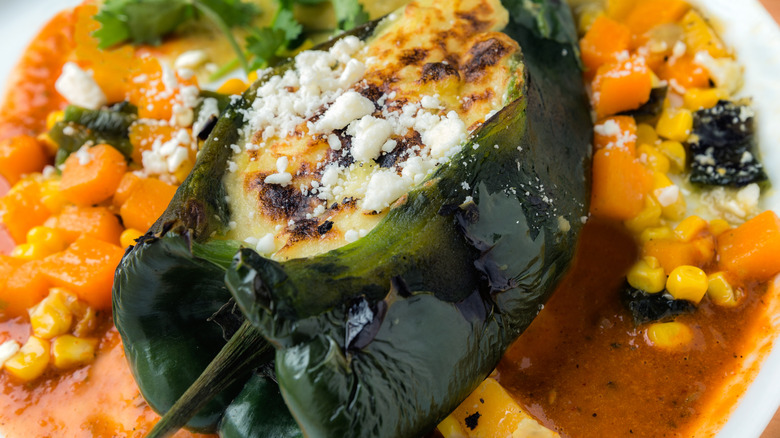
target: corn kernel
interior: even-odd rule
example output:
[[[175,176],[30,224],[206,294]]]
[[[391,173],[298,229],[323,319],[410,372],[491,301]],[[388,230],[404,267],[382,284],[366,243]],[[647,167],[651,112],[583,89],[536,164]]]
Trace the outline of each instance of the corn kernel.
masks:
[[[729,98],[728,93],[724,90],[716,88],[706,89],[701,89],[691,88],[686,91],[683,97],[684,107],[692,111],[711,108],[715,106],[719,100],[724,100]]]
[[[40,144],[44,146],[45,150],[47,151],[50,156],[55,156],[59,149],[59,146],[45,131],[44,133],[39,134],[36,138]]]
[[[459,421],[454,417],[454,416],[450,415],[447,417],[438,424],[437,428],[444,438],[466,438],[469,436],[467,434],[460,425]]]
[[[709,227],[711,232],[713,236],[717,236],[730,229],[732,229],[730,225],[726,220],[722,219],[714,219],[709,222]]]
[[[610,18],[620,21],[625,19],[636,4],[636,0],[607,0],[606,4],[606,8],[607,14]]]
[[[77,318],[78,320],[73,330],[73,334],[79,337],[83,337],[93,332],[97,327],[97,314],[94,308],[85,305],[85,310],[83,314]]]
[[[256,70],[253,70],[249,72],[247,76],[248,83],[252,84],[253,83],[258,80],[258,74]]]
[[[686,161],[687,157],[685,148],[679,141],[664,141],[658,146],[658,150],[670,160],[670,170],[676,173],[679,173],[685,170]]]
[[[38,260],[42,259],[50,254],[46,249],[41,246],[27,243],[22,244],[18,245],[12,250],[10,255],[15,258],[26,260]]]
[[[630,269],[627,275],[627,281],[633,287],[649,293],[657,293],[663,291],[666,283],[666,276],[663,268],[655,257],[647,256],[636,262]]]
[[[677,348],[689,344],[693,338],[692,330],[687,326],[679,322],[668,322],[666,323],[655,323],[650,325],[647,330],[647,337],[652,345],[663,348]]]
[[[27,234],[27,242],[34,245],[38,245],[45,249],[48,253],[47,255],[62,251],[66,248],[67,244],[61,232],[53,228],[42,226],[37,226],[30,229]]]
[[[599,16],[604,15],[603,7],[599,3],[595,2],[594,3],[584,4],[579,10],[578,25],[579,32],[581,36],[589,30],[593,23]]]
[[[681,220],[685,216],[687,209],[684,197],[677,186],[663,173],[659,172],[654,172],[653,177],[653,195],[658,201],[661,207],[663,217],[672,220]]]
[[[647,144],[641,144],[637,150],[638,155],[643,162],[645,162],[646,166],[650,169],[657,172],[664,173],[668,172],[670,165],[669,159],[656,148]]]
[[[60,181],[51,179],[44,181],[41,187],[41,201],[45,206],[53,215],[57,214],[69,203],[60,190]]]
[[[194,163],[188,159],[183,161],[179,167],[174,173],[176,180],[181,184],[186,178],[194,167]]]
[[[73,317],[71,312],[59,295],[51,293],[34,307],[29,310],[30,320],[33,332],[35,336],[45,339],[50,339],[54,337],[69,332]]]
[[[698,304],[706,293],[708,288],[708,282],[707,275],[698,267],[687,265],[677,267],[670,273],[666,283],[666,288],[673,298],[686,300]]]
[[[658,139],[658,136],[655,130],[651,125],[645,123],[641,123],[637,125],[637,144],[655,145]]]
[[[641,232],[640,237],[640,241],[643,243],[653,240],[671,239],[674,235],[671,229],[667,226],[663,226],[659,227],[653,227],[647,228]]]
[[[34,336],[31,336],[16,354],[6,361],[4,365],[5,370],[18,379],[24,381],[31,381],[39,377],[46,369],[50,360],[50,345],[48,341]]]
[[[726,307],[732,307],[737,305],[738,301],[733,288],[727,279],[724,272],[718,272],[708,276],[708,284],[707,295],[715,304]]]
[[[64,110],[56,110],[58,111],[53,111],[48,114],[46,120],[46,129],[51,130],[56,123],[64,120]]]
[[[691,111],[687,109],[677,109],[667,108],[662,113],[656,126],[656,130],[659,135],[667,139],[681,142],[686,141],[690,134],[693,126],[693,119]]]
[[[218,93],[229,95],[235,95],[243,93],[248,87],[246,83],[240,79],[236,78],[232,78],[225,81],[217,90]]]
[[[690,242],[706,229],[708,225],[707,221],[696,215],[693,215],[686,218],[677,225],[674,230],[675,237],[684,242]]]
[[[54,339],[52,343],[51,352],[54,366],[60,369],[66,369],[90,363],[95,357],[95,353],[98,341],[97,339],[84,338],[80,338],[70,335],[62,335]]]
[[[637,216],[624,222],[625,226],[630,230],[636,233],[640,233],[645,229],[651,227],[655,227],[659,225],[661,220],[662,211],[661,207],[656,200],[649,196],[646,196],[644,200],[644,208]]]
[[[128,228],[121,233],[120,238],[120,242],[122,247],[126,248],[134,245],[137,238],[141,237],[144,233],[136,229]]]

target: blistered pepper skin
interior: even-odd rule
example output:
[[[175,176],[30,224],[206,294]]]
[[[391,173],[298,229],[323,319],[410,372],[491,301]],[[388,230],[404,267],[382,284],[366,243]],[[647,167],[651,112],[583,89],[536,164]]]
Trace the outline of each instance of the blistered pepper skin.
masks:
[[[213,401],[190,424],[204,430],[218,429],[223,436],[279,436],[266,431],[275,430],[282,436],[418,436],[432,429],[491,372],[507,347],[529,325],[571,263],[589,197],[589,155],[592,127],[576,51],[576,36],[567,6],[560,1],[503,1],[512,19],[504,32],[521,44],[524,82],[516,84],[517,98],[483,125],[456,156],[392,206],[386,218],[366,236],[349,245],[315,257],[276,263],[252,251],[209,239],[211,234],[227,228],[230,216],[220,181],[239,124],[239,108],[251,101],[253,88],[218,122],[193,171],[151,233],[127,254],[117,273],[114,295],[115,320],[143,394],[154,408],[166,411],[225,343],[221,327],[203,317],[216,312],[232,298],[238,306],[238,321],[250,324],[275,348],[273,371],[279,387],[257,373],[247,375]],[[149,298],[189,275],[193,288],[209,288],[210,303],[200,303],[199,312],[182,311],[166,301],[191,299],[185,288],[175,288],[160,300]],[[186,337],[196,332],[218,344],[182,346],[172,358],[163,345],[145,338]],[[145,258],[173,252],[176,261],[159,263]],[[282,400],[289,411],[269,408],[269,400]],[[178,375],[176,386],[161,383],[169,373]],[[226,412],[221,423],[216,423],[221,409]],[[267,371],[266,358],[256,364]],[[136,277],[147,277],[143,287]]]

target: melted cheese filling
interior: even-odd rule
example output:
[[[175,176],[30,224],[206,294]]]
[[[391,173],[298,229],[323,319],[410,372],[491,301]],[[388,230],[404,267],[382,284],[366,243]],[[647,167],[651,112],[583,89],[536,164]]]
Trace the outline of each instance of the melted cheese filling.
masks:
[[[334,249],[366,235],[385,215],[390,205],[453,156],[471,133],[512,98],[522,78],[518,44],[499,31],[507,25],[508,13],[497,0],[449,0],[444,2],[416,1],[382,21],[367,44],[354,37],[343,37],[327,51],[304,51],[294,59],[295,68],[276,76],[267,76],[246,116],[242,144],[232,145],[234,153],[224,180],[232,208],[232,228],[227,237],[245,242],[265,255],[283,259],[314,255]]]

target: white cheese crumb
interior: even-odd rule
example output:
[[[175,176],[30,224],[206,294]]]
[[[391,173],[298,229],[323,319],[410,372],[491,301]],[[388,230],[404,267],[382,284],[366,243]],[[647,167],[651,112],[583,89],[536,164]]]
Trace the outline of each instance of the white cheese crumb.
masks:
[[[342,146],[342,144],[339,138],[336,134],[329,134],[327,138],[329,146],[332,150],[340,150]]]
[[[357,241],[360,237],[359,232],[354,230],[349,230],[344,234],[345,240],[349,243],[351,243]]]
[[[383,169],[374,173],[368,183],[365,196],[362,203],[362,209],[372,211],[380,211],[387,207],[402,195],[407,192],[413,182],[399,176],[396,172],[388,169]]]
[[[282,156],[277,159],[276,164],[276,168],[278,173],[283,173],[286,171],[289,164],[289,160],[287,156]]]
[[[17,341],[13,340],[8,340],[1,344],[0,345],[0,367],[2,367],[6,361],[15,355],[20,349],[20,345]]]
[[[55,88],[59,94],[63,96],[69,103],[91,109],[97,109],[106,104],[107,100],[106,96],[92,76],[85,72],[76,64],[72,62],[67,62],[64,66],[61,74],[55,83]]]
[[[78,159],[80,165],[84,166],[92,161],[92,156],[89,151],[89,145],[84,145],[78,149],[73,155]]]
[[[365,162],[378,158],[383,146],[393,131],[391,124],[386,120],[367,115],[358,120],[351,123],[347,129],[347,133],[352,136],[352,145],[351,152],[355,160]]]
[[[425,145],[430,146],[431,156],[438,158],[449,154],[450,149],[454,148],[462,142],[466,136],[466,127],[455,111],[450,111],[445,119],[444,118],[431,129],[422,134],[422,139]]]
[[[375,108],[373,102],[355,91],[350,90],[338,97],[315,124],[314,129],[316,133],[332,132],[334,130],[344,128],[353,121],[373,113]]]
[[[184,52],[178,56],[174,62],[174,69],[195,69],[208,62],[209,58],[208,54],[202,50],[190,50]]]
[[[567,219],[566,219],[562,216],[558,216],[557,219],[558,223],[558,227],[561,232],[567,232],[571,230],[571,225]]]
[[[421,104],[422,108],[427,109],[438,109],[440,106],[440,102],[437,96],[423,96],[421,99]]]
[[[659,203],[663,207],[667,207],[673,204],[678,200],[680,191],[678,186],[674,185],[669,186],[665,187],[654,190],[653,194],[654,194]]]
[[[261,238],[257,242],[255,248],[258,253],[266,255],[273,253],[276,249],[275,239],[273,233],[267,233]]]
[[[285,172],[282,172],[269,175],[264,179],[264,184],[276,184],[280,185],[285,186],[289,185],[292,181],[292,174]]]

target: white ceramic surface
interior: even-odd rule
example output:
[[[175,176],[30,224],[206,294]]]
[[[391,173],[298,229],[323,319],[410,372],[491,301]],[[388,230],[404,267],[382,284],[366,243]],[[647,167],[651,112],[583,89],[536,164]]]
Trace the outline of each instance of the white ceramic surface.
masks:
[[[780,29],[756,0],[690,0],[723,24],[722,35],[728,44],[736,49],[740,63],[745,67],[745,86],[740,94],[753,97],[757,115],[758,135],[763,160],[770,176],[776,185],[780,179]],[[745,394],[717,438],[758,438],[780,405],[780,342],[776,342],[774,349],[764,363],[756,379]],[[4,84],[8,74],[28,43],[47,19],[60,9],[80,3],[80,0],[0,0],[0,16],[3,24],[0,30],[0,84]],[[770,190],[764,199],[764,208],[770,208],[780,214],[780,189]]]

